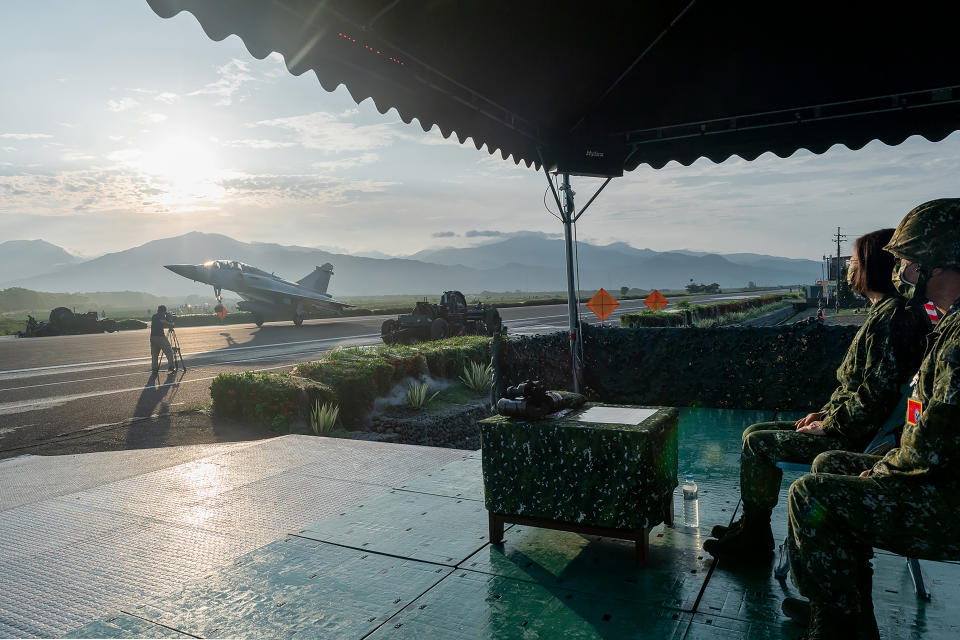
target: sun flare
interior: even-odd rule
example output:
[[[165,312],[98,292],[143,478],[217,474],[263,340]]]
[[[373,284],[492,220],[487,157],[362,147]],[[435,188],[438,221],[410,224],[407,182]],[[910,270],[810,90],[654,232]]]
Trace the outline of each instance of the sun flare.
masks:
[[[218,183],[223,173],[220,167],[215,149],[210,144],[195,136],[180,135],[166,139],[154,147],[145,150],[137,162],[139,169],[153,180],[157,188],[162,192],[158,199],[160,203],[179,208],[184,208],[220,200],[224,194],[224,190]]]

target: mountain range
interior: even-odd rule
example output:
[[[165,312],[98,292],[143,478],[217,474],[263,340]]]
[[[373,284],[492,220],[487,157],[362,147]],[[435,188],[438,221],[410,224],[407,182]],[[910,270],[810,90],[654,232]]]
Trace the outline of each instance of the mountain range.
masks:
[[[137,290],[167,296],[207,293],[210,287],[191,282],[164,269],[161,265],[183,263],[194,264],[217,258],[238,260],[295,280],[313,271],[314,267],[330,261],[336,270],[329,289],[334,297],[397,294],[435,294],[451,288],[473,293],[484,291],[561,291],[566,289],[563,241],[536,234],[520,235],[474,247],[428,249],[403,258],[376,258],[330,252],[308,247],[238,241],[225,235],[195,232],[152,241],[139,246],[84,261],[44,241],[15,241],[0,243],[0,288],[17,286],[34,290],[72,292]],[[618,243],[602,246],[581,242],[578,247],[580,289],[658,288],[679,289],[691,281],[719,284],[723,287],[744,287],[751,281],[761,286],[812,282],[820,276],[820,262],[744,253],[725,255],[687,251],[659,252]]]

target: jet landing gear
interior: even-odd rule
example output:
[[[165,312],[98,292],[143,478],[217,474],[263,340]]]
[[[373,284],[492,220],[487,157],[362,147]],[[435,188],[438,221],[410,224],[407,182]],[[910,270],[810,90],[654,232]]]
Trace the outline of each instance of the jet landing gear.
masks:
[[[303,323],[304,319],[304,316],[302,314],[298,314],[294,316],[293,321],[296,327],[301,327]]]
[[[264,323],[264,319],[263,317],[258,315],[254,315],[253,319],[254,319],[255,324],[259,329]]]

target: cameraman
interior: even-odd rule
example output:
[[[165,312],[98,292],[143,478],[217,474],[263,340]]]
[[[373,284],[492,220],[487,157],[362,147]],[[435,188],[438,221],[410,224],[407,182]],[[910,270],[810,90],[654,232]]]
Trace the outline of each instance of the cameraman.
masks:
[[[152,369],[154,373],[159,372],[159,365],[158,360],[160,351],[162,350],[168,362],[168,372],[172,373],[176,371],[176,366],[172,351],[171,346],[165,334],[165,329],[172,328],[173,324],[172,317],[168,314],[165,305],[159,305],[157,309],[157,313],[152,316],[151,323],[150,341],[152,362]]]

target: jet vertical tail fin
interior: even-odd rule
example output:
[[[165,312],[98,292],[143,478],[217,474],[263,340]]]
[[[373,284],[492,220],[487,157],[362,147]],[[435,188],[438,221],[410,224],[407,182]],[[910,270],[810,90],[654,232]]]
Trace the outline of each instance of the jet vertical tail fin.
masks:
[[[330,278],[333,274],[333,266],[328,262],[321,266],[317,266],[313,272],[298,281],[298,284],[306,288],[319,293],[326,294]]]

